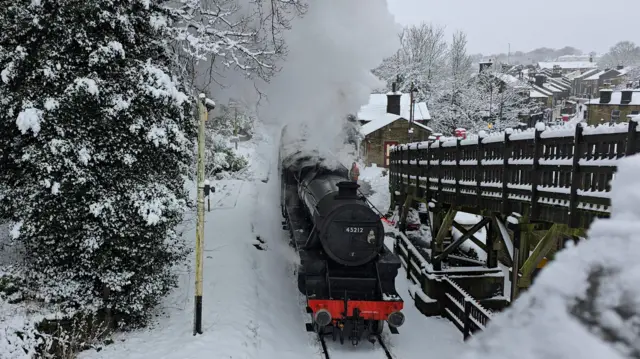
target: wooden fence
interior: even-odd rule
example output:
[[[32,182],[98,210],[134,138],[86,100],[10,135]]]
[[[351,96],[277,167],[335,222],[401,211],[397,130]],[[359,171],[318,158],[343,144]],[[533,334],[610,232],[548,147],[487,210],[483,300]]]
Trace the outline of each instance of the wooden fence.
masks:
[[[511,131],[468,139],[415,143],[394,147],[390,154],[390,185],[395,192],[406,193],[408,186],[416,187],[417,196],[431,202],[456,206],[461,210],[473,213],[493,212],[508,215],[514,212],[527,216],[529,220],[566,224],[573,228],[587,228],[595,217],[608,217],[610,212],[610,182],[614,176],[617,161],[622,157],[637,153],[640,148],[637,121],[626,123],[588,127],[581,124],[556,128],[545,128],[540,124],[534,129],[523,131]]]
[[[411,281],[415,286],[420,287],[416,291],[414,295],[423,297],[423,301],[436,300],[441,307],[441,311],[463,334],[465,340],[472,336],[474,332],[483,330],[490,319],[491,315],[488,310],[481,306],[475,299],[449,278],[444,276],[439,276],[435,279],[441,284],[437,286],[442,289],[437,298],[427,298],[423,291],[427,281],[432,280],[432,278],[428,278],[423,268],[430,265],[406,236],[401,233],[396,236],[394,252],[398,255],[407,275],[407,279]]]

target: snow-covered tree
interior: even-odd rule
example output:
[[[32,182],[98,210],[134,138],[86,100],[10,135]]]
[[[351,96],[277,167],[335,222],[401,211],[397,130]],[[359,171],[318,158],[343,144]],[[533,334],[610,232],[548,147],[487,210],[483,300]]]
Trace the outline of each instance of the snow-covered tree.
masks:
[[[252,135],[256,118],[247,107],[237,100],[231,99],[228,104],[219,104],[216,110],[217,115],[213,116],[210,121],[207,122],[207,128],[212,130],[221,135],[228,136],[237,136],[240,134]]]
[[[432,101],[432,105],[429,109],[435,118],[434,124],[439,132],[451,133],[455,128],[462,127],[470,129],[475,121],[469,117],[475,114],[467,110],[477,110],[475,104],[469,103],[469,97],[470,93],[473,89],[471,79],[471,75],[472,71],[471,66],[472,61],[466,50],[467,41],[466,36],[463,32],[456,32],[453,36],[451,44],[448,50],[445,71],[447,81],[442,82],[440,96],[437,100]]]
[[[610,48],[609,52],[604,55],[598,62],[598,65],[603,68],[614,68],[619,65],[625,66],[640,65],[640,46],[637,46],[634,42],[628,41],[621,41]]]
[[[448,46],[446,41],[444,28],[433,24],[421,23],[423,24],[408,26],[399,34],[401,46],[395,55],[387,59],[377,68],[372,72],[387,83],[387,90],[391,90],[391,83],[397,82],[399,91],[407,92],[411,90],[412,81],[418,89],[417,101],[426,101],[430,105],[432,100],[438,99],[441,90],[441,86],[445,80],[447,50]]]
[[[179,71],[189,82],[189,86],[200,93],[213,84],[224,85],[224,70],[238,71],[248,77],[257,77],[268,81],[277,71],[276,61],[284,55],[287,50],[281,33],[290,27],[290,22],[292,18],[303,14],[306,8],[306,2],[302,0],[174,0],[165,2],[170,16],[156,18],[159,23],[171,23],[174,54],[174,59]]]
[[[206,124],[205,142],[206,144],[206,156],[205,169],[208,177],[215,177],[221,173],[226,172],[236,172],[241,170],[246,167],[247,163],[246,159],[242,156],[237,154],[233,149],[233,144],[229,141],[233,138],[237,141],[240,134],[253,135],[254,127],[256,119],[248,107],[238,101],[231,99],[228,104],[220,104],[216,110],[216,115],[211,118]]]
[[[14,240],[22,242],[29,254],[29,282],[41,298],[74,306],[104,310],[114,318],[131,323],[146,319],[150,307],[176,283],[170,266],[186,257],[185,245],[175,230],[187,205],[187,194],[184,188],[187,167],[192,163],[195,133],[189,98],[169,74],[170,59],[166,55],[168,28],[159,20],[165,13],[158,1],[146,0],[119,2],[110,1],[50,0],[29,1],[7,0],[0,8],[0,75],[0,155],[2,162],[0,181],[9,188],[5,201],[15,222],[12,233]]]

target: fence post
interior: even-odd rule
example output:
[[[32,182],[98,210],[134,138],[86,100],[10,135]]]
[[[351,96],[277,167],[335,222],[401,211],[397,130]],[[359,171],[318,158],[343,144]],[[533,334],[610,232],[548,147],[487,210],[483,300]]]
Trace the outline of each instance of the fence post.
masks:
[[[456,164],[455,175],[455,183],[456,187],[455,192],[455,204],[460,204],[460,183],[459,185],[461,174],[460,164],[461,152],[460,147],[461,143],[461,139],[459,137],[456,141],[456,149],[455,160]]]
[[[541,123],[537,123],[535,128],[534,143],[534,150],[532,174],[531,205],[531,215],[530,220],[535,220],[539,218],[538,188],[541,179],[540,166],[539,162],[542,155],[541,133],[544,131],[544,124]]]
[[[426,169],[423,170],[425,174],[426,181],[425,186],[425,200],[428,207],[428,202],[429,204],[431,200],[430,197],[430,187],[431,181],[430,182],[431,164],[430,162],[431,158],[430,152],[431,154],[430,146],[431,148],[432,143],[427,143],[424,153],[425,153],[425,157],[427,162],[426,165]]]
[[[478,146],[477,144],[478,150],[477,157],[476,174],[477,190],[476,188],[477,196],[477,206],[482,208],[482,193],[481,184],[484,177],[484,170],[482,164],[484,157],[484,150],[483,141],[484,137],[479,135],[478,138]]]
[[[583,149],[583,124],[579,122],[576,126],[574,140],[574,149],[572,166],[570,195],[569,226],[572,228],[580,228],[580,218],[578,215],[578,190],[582,181],[579,162],[582,157]]]
[[[420,180],[421,174],[420,161],[420,157],[419,148],[420,142],[418,142],[417,144],[416,142],[415,156],[414,156],[416,163],[416,170],[414,171],[416,175],[416,196],[420,198]]]
[[[409,280],[411,280],[411,266],[412,268],[411,262],[412,256],[412,252],[405,242],[405,247],[407,252],[406,269],[406,278]]]
[[[638,135],[637,130],[638,120],[632,119],[629,122],[629,123],[626,147],[625,156],[629,156],[634,154],[638,151],[636,147]]]
[[[503,174],[502,179],[503,183],[502,188],[502,213],[510,213],[509,199],[508,196],[509,190],[508,192],[509,174],[509,160],[511,156],[511,147],[510,134],[507,129],[504,136],[503,159]]]
[[[438,192],[436,196],[438,203],[442,203],[442,190],[443,192],[442,185],[442,163],[443,157],[442,142],[439,141],[437,149],[438,163],[437,169],[438,179]]]
[[[512,271],[511,295],[510,302],[513,303],[517,297],[518,291],[518,284],[520,264],[519,261],[521,241],[521,233],[522,233],[520,224],[519,223],[514,226],[513,230],[514,242],[513,250]]]
[[[463,338],[465,341],[469,339],[471,332],[471,318],[470,320],[471,312],[471,306],[472,308],[471,302],[469,298],[465,296],[464,299],[464,307],[463,328]]]

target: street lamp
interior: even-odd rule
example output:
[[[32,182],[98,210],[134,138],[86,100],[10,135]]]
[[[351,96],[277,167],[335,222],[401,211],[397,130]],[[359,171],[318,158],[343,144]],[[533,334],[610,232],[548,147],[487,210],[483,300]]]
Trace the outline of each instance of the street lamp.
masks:
[[[207,98],[205,94],[201,93],[197,101],[199,116],[198,146],[197,161],[197,183],[198,187],[197,196],[196,255],[196,267],[194,324],[193,335],[202,334],[202,319],[203,271],[204,233],[204,200],[206,183],[204,177],[205,168],[204,167],[205,141],[205,123],[208,118],[208,112],[214,109],[216,104],[213,100]]]

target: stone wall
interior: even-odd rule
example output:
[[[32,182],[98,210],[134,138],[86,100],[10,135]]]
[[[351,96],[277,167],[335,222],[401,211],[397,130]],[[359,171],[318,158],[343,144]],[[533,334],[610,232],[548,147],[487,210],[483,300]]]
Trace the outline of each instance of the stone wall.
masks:
[[[640,111],[640,105],[618,105],[608,104],[604,105],[594,104],[589,104],[588,107],[588,116],[587,123],[590,125],[597,125],[603,123],[609,123],[611,116],[611,112],[614,110],[620,110],[620,118],[618,122],[628,122],[627,114],[628,116],[633,111]]]
[[[400,119],[366,136],[362,144],[362,153],[365,154],[365,160],[367,167],[373,163],[380,167],[384,167],[384,160],[385,156],[384,149],[384,143],[388,141],[394,141],[403,144],[411,142],[426,141],[431,134],[429,131],[414,124],[410,125],[408,121]],[[411,126],[415,130],[410,138],[408,131]]]

